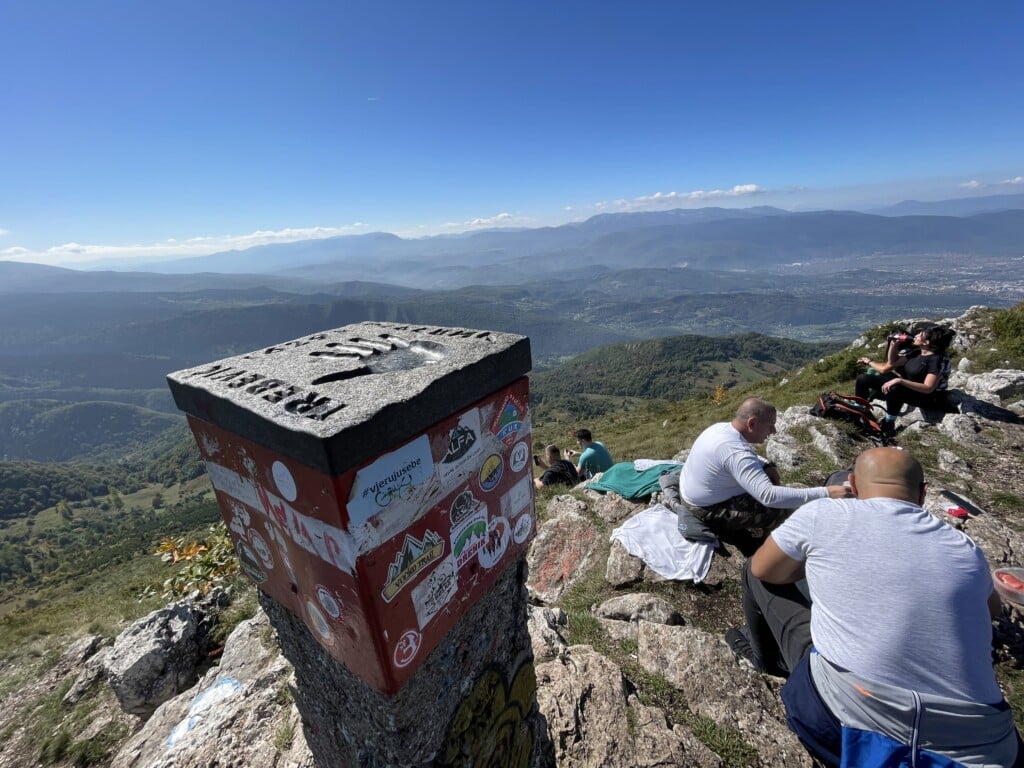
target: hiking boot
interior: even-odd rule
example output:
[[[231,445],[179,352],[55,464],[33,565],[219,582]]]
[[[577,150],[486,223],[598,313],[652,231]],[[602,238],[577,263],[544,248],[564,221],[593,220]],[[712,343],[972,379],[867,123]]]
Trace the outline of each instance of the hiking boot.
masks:
[[[741,628],[730,628],[725,634],[725,640],[739,662],[746,661],[759,673],[763,673],[765,669],[764,663],[760,656],[756,654],[750,642],[748,628],[745,626]]]
[[[895,420],[883,419],[879,425],[883,436],[887,438],[891,438],[895,436],[896,432],[896,424]]]

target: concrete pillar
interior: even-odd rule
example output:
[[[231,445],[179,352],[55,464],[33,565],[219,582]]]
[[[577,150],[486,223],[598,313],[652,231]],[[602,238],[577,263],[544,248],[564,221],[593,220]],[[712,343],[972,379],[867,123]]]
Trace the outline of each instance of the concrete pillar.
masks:
[[[319,766],[528,766],[546,761],[526,621],[525,550],[535,531],[527,373],[530,367],[529,339],[508,333],[362,322],[168,375],[176,405],[186,412],[244,571],[261,588],[260,599],[298,676],[296,698],[308,742]]]

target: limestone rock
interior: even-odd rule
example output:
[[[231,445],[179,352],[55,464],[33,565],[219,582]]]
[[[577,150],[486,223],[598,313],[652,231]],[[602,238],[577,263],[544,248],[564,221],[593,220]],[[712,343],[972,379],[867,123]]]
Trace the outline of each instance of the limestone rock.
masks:
[[[792,471],[806,462],[808,458],[808,446],[805,439],[794,434],[794,428],[805,428],[810,435],[811,443],[816,450],[826,456],[838,467],[844,462],[835,446],[840,440],[840,430],[831,421],[809,414],[809,406],[793,406],[778,414],[777,425],[777,432],[768,439],[766,446],[766,455],[782,469]]]
[[[1005,401],[1011,401],[1024,395],[1024,370],[997,369],[984,373],[970,376],[964,388],[966,393],[995,405],[1001,405]]]
[[[637,511],[641,508],[638,504],[628,501],[618,494],[610,492],[606,493],[601,493],[591,490],[587,490],[583,493],[588,499],[591,510],[607,523],[618,523]]]
[[[588,646],[571,646],[563,659],[537,665],[538,703],[548,725],[550,740],[554,748],[556,764],[561,768],[605,768],[694,766],[702,768],[721,765],[721,761],[682,726],[670,724],[662,711],[643,706],[628,696],[625,681],[618,666]]]
[[[580,513],[587,508],[584,503],[570,496],[557,496],[551,501],[548,511],[552,516],[540,527],[528,553],[529,574],[527,582],[530,598],[535,601],[550,604],[557,603],[566,589],[586,572],[595,557],[598,543],[597,533],[592,523]]]
[[[683,623],[683,618],[671,605],[667,600],[656,595],[645,593],[632,593],[607,600],[595,608],[593,612],[597,617],[627,622],[642,620],[657,623],[674,625]]]
[[[607,563],[605,577],[608,583],[616,587],[631,584],[639,581],[646,567],[642,560],[630,554],[620,542],[617,540],[612,542]]]
[[[536,606],[530,605],[528,609],[527,620],[534,657],[538,661],[546,660],[560,655],[567,646],[562,633],[567,623],[567,616],[561,609]]]
[[[812,766],[811,760],[796,738],[787,728],[781,702],[764,678],[751,670],[740,666],[722,638],[687,626],[671,626],[640,621],[638,636],[639,663],[644,669],[662,676],[672,685],[681,691],[693,713],[709,718],[721,727],[737,730],[760,755],[758,766]]]
[[[313,759],[306,746],[299,717],[289,693],[292,670],[272,640],[272,632],[265,614],[259,612],[255,617],[239,625],[227,640],[220,666],[211,670],[194,687],[162,705],[139,731],[126,742],[113,758],[111,768],[206,768],[216,765],[222,768],[313,768]]]
[[[147,717],[160,705],[192,686],[196,680],[205,640],[201,630],[204,614],[196,604],[190,601],[182,601],[156,611],[134,623],[118,636],[111,651],[105,659],[104,670],[108,680],[124,711]]]

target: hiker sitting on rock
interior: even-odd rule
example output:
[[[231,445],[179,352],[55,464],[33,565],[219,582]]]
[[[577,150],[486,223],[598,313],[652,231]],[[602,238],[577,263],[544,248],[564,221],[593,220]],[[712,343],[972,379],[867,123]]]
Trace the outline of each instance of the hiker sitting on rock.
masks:
[[[576,468],[580,479],[589,479],[600,473],[604,472],[612,466],[614,462],[609,452],[601,442],[593,440],[591,430],[582,427],[575,432],[575,438],[580,449],[578,463]],[[572,457],[577,455],[576,451],[570,449],[565,452],[567,456]]]
[[[534,479],[535,488],[540,489],[549,485],[558,485],[575,486],[580,482],[575,466],[569,461],[561,458],[560,448],[553,444],[546,447],[546,461],[534,456],[536,466],[546,468],[541,477]]]
[[[890,334],[885,363],[879,363],[862,356],[857,362],[871,366],[873,372],[859,375],[856,381],[856,395],[867,400],[878,389],[886,402],[886,415],[881,425],[883,434],[890,437],[895,433],[896,417],[905,403],[925,410],[947,412],[950,408],[946,389],[951,366],[946,350],[955,332],[943,326],[929,324],[913,336],[911,348],[906,348],[901,334]]]
[[[744,649],[739,629],[726,634],[730,645],[759,669],[790,675],[781,692],[789,726],[812,753],[828,766],[912,765],[981,767],[1018,765],[1019,742],[1012,713],[1001,692],[992,667],[992,620],[1000,606],[983,552],[970,538],[922,509],[925,489],[922,467],[908,452],[889,447],[869,449],[858,456],[850,482],[858,498],[846,500],[824,499],[805,504],[775,530],[743,568],[743,605],[749,641]],[[805,578],[813,604],[795,582]]]
[[[842,485],[811,488],[795,488],[783,486],[773,464],[755,453],[750,444],[764,442],[775,430],[777,414],[773,405],[757,398],[748,398],[740,406],[732,420],[711,425],[695,440],[680,474],[679,491],[682,513],[678,508],[681,532],[685,539],[698,540],[709,531],[719,533],[728,531],[773,528],[795,508],[811,500],[827,497],[842,498],[850,495],[850,489]],[[701,525],[694,531],[694,520]]]

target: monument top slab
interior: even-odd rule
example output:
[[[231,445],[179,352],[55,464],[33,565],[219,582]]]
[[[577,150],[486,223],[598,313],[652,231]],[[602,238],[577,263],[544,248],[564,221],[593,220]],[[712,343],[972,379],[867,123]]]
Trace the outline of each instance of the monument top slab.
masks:
[[[178,409],[280,452],[326,474],[337,474],[379,453],[382,448],[419,433],[446,416],[525,375],[531,367],[529,338],[502,332],[416,325],[366,322],[333,329],[169,374],[168,382]]]

